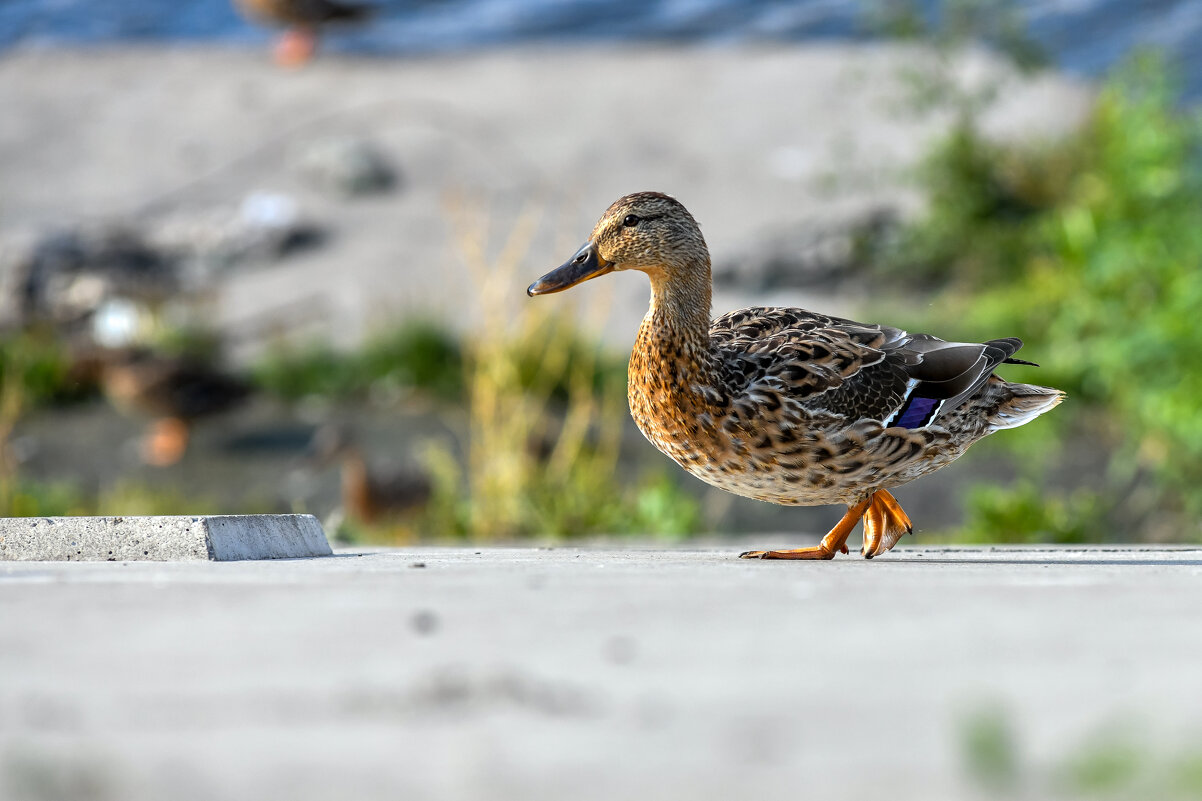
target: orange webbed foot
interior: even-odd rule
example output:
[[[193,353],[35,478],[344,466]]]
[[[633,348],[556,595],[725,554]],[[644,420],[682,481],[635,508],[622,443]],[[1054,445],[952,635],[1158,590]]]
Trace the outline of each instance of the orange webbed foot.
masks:
[[[871,497],[869,506],[864,515],[864,541],[861,554],[867,559],[871,559],[891,549],[902,536],[913,531],[912,522],[893,496],[887,490],[879,490]]]
[[[740,558],[751,559],[795,560],[832,560],[837,553],[848,554],[846,541],[850,533],[869,507],[870,499],[849,507],[843,517],[822,540],[819,545],[800,549],[769,551],[750,551],[740,554]]]
[[[739,558],[748,559],[808,560],[829,560],[835,556],[836,551],[823,549],[822,545],[800,549],[765,551],[748,551],[741,554]],[[845,547],[841,549],[843,553],[848,553]]]

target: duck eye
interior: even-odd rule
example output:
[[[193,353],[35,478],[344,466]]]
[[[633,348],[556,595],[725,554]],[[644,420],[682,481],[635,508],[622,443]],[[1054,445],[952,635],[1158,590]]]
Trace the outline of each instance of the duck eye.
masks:
[[[623,221],[623,227],[633,227],[638,225],[641,220],[641,218],[636,215],[630,214],[625,217]]]

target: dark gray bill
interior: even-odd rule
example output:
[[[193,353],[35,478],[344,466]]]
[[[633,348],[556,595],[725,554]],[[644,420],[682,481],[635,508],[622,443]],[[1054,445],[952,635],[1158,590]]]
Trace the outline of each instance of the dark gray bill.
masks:
[[[594,243],[588,242],[565,264],[545,275],[529,286],[527,291],[529,296],[549,294],[565,290],[594,277],[608,273],[614,269],[612,264],[606,261],[600,256]]]

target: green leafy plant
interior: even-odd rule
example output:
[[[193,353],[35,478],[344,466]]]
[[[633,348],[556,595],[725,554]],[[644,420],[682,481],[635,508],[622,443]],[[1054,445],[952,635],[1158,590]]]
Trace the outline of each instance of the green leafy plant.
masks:
[[[376,333],[357,349],[342,352],[323,342],[299,347],[286,344],[277,345],[253,370],[256,383],[269,392],[287,400],[316,396],[337,400],[367,397],[376,388],[421,390],[440,398],[460,397],[463,390],[463,369],[460,345],[455,336],[439,324],[423,319],[407,320],[394,328]]]
[[[180,487],[152,485],[133,480],[121,480],[101,490],[94,502],[96,510],[93,514],[116,516],[145,515],[188,515],[250,513],[264,510],[241,509],[236,512],[230,509],[230,504],[185,490]]]
[[[94,514],[94,503],[70,483],[62,482],[49,483],[29,481],[11,475],[4,481],[6,485],[0,493],[0,517],[35,517],[81,515]]]
[[[250,514],[276,511],[272,505],[247,498],[235,504],[195,493],[180,486],[153,484],[129,478],[119,480],[96,491],[89,492],[68,481],[43,481],[12,475],[6,492],[0,495],[0,517],[28,517],[98,515],[119,516],[146,515]]]
[[[996,794],[1003,795],[1013,794],[1020,784],[1021,767],[1013,724],[1004,711],[998,708],[983,708],[964,718],[960,728],[962,760],[967,774],[976,783]]]
[[[1041,486],[1027,478],[1014,485],[1002,487],[988,484],[977,485],[969,490],[966,503],[967,517],[965,525],[956,531],[956,541],[975,543],[1016,543],[1047,542],[1064,544],[1089,542],[1097,539],[1102,528],[1101,501],[1095,492],[1085,489],[1066,495],[1048,495]]]
[[[32,408],[52,403],[72,400],[90,393],[95,387],[84,386],[73,373],[71,355],[64,343],[48,331],[30,330],[0,337],[0,381],[8,392],[21,394],[21,408]]]
[[[1169,745],[1153,742],[1137,724],[1112,722],[1091,731],[1078,741],[1065,743],[1051,751],[1024,755],[1021,727],[1005,707],[990,705],[973,710],[960,721],[958,737],[961,763],[970,782],[994,797],[1007,798],[1025,797],[1136,799],[1195,799],[1202,790],[1202,749],[1197,741],[1173,737]]]
[[[14,428],[21,417],[32,406],[60,397],[68,383],[69,365],[65,352],[53,338],[34,332],[23,332],[0,339],[0,512],[13,517],[18,509],[40,507],[39,498],[18,484],[16,461],[10,449]],[[50,505],[56,505],[60,499],[56,498]]]
[[[1145,785],[1153,779],[1150,775],[1155,757],[1139,745],[1130,734],[1122,732],[1107,732],[1096,734],[1065,757],[1055,770],[1057,784],[1079,797],[1123,795],[1133,794],[1134,790],[1151,790]],[[1162,793],[1154,792],[1146,796],[1138,792],[1135,797],[1163,797]]]
[[[1125,537],[1147,535],[1154,524],[1180,538],[1200,533],[1184,521],[1202,511],[1202,373],[1196,368],[1202,333],[1195,319],[1202,302],[1202,128],[1197,117],[1177,107],[1175,87],[1161,60],[1144,55],[1114,76],[1101,91],[1092,117],[1081,132],[1066,142],[1035,148],[1005,147],[984,141],[970,125],[959,127],[928,162],[924,176],[931,195],[930,215],[901,235],[886,273],[916,275],[940,288],[932,308],[942,321],[959,320],[945,334],[967,338],[1019,333],[1044,369],[1022,378],[1065,388],[1069,402],[1039,424],[1039,437],[1014,431],[983,448],[1005,447],[1029,468],[1029,482],[1009,490],[976,493],[968,527],[980,538],[1019,528],[1059,542],[1096,537],[1096,530],[1072,522],[1097,520],[1101,505],[1085,495],[1066,496],[1039,490],[1049,437],[1086,436],[1108,443],[1114,457],[1096,494],[1111,499],[1105,512]]]

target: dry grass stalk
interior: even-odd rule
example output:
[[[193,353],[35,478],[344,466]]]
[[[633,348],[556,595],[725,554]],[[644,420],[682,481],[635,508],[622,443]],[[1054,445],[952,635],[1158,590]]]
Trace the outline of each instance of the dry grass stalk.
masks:
[[[488,215],[460,203],[450,209],[461,251],[477,291],[478,325],[468,337],[465,350],[470,417],[465,476],[458,476],[446,453],[430,453],[430,468],[443,482],[458,480],[465,495],[461,517],[464,535],[486,541],[535,534],[567,534],[572,521],[563,518],[559,504],[546,504],[549,498],[597,499],[598,491],[613,486],[623,423],[621,397],[600,397],[596,384],[599,355],[595,348],[581,347],[579,334],[564,316],[553,316],[550,306],[533,304],[512,316],[510,298],[525,286],[524,277],[531,271],[526,257],[539,217],[530,207],[522,211],[496,258],[487,256]],[[593,326],[608,315],[608,303],[602,302],[589,308]],[[553,402],[556,387],[566,387],[567,405],[561,410]]]

